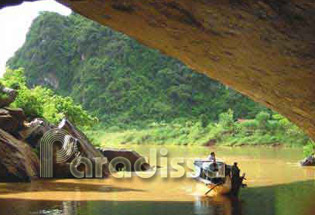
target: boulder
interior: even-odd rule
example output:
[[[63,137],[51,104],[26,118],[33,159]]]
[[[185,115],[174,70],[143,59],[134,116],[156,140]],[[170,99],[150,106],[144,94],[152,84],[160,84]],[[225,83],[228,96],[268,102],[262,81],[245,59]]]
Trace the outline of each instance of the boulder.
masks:
[[[18,108],[4,107],[5,110],[8,111],[9,114],[20,121],[21,122],[20,125],[22,126],[24,121],[26,120],[26,116],[22,108]]]
[[[311,156],[308,157],[301,161],[300,162],[301,166],[315,166],[315,157],[311,155]]]
[[[17,139],[10,134],[1,129],[0,130],[0,181],[13,182],[24,182],[29,181],[33,178],[36,178],[39,174],[39,159],[28,144]]]
[[[19,138],[24,141],[25,141],[34,148],[40,147],[39,146],[39,142],[42,137],[47,131],[51,129],[56,128],[56,126],[54,126],[47,122],[43,119],[39,118],[35,118],[34,120],[28,123],[25,123],[23,129],[19,131]]]
[[[0,128],[7,132],[12,133],[16,131],[17,129],[18,131],[19,125],[19,121],[15,119],[15,118],[8,114],[2,114],[4,115],[0,115]]]
[[[1,108],[0,111],[0,129],[4,129],[3,130],[12,134],[15,134],[24,127],[24,122],[26,119],[26,117],[22,109],[18,108],[11,108],[5,107],[7,108]]]
[[[58,126],[58,128],[64,130],[68,133],[67,137],[68,141],[64,141],[62,144],[63,149],[64,148],[70,148],[71,144],[75,143],[76,145],[77,151],[74,156],[67,161],[67,163],[61,164],[56,163],[54,167],[54,177],[67,177],[71,175],[69,172],[70,170],[68,167],[74,158],[83,158],[83,157],[88,159],[92,162],[93,166],[93,176],[95,176],[95,168],[94,170],[95,164],[95,158],[105,158],[102,153],[93,146],[85,135],[68,120],[67,119],[63,119]],[[103,165],[103,177],[109,176],[108,175],[108,167],[107,165]],[[81,169],[83,168],[78,168]]]
[[[0,99],[0,108],[10,105],[15,99],[17,95],[17,91],[13,89],[1,86],[0,87],[0,93],[2,96]]]
[[[99,149],[104,156],[108,159],[108,162],[110,162],[114,159],[120,157],[127,159],[130,162],[131,166],[131,171],[145,171],[150,169],[150,165],[145,161],[145,158],[138,153],[132,150],[120,149]],[[134,164],[139,160],[141,160],[142,164],[138,167]],[[117,167],[116,168],[118,171]]]
[[[80,142],[80,147],[81,145],[82,149],[81,153],[88,158],[101,157],[103,157],[103,155],[92,145],[88,139],[85,134],[75,127],[69,120],[65,119],[63,119],[58,126],[59,129],[62,129],[68,132],[71,136],[75,138]]]

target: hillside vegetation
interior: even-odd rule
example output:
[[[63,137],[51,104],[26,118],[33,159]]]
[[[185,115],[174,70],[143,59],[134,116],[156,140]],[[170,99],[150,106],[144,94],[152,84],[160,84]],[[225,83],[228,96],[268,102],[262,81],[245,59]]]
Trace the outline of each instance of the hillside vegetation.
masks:
[[[297,127],[278,114],[256,103],[227,87],[201,74],[195,72],[176,60],[163,55],[158,51],[147,48],[129,37],[75,14],[66,17],[50,12],[43,12],[33,23],[27,36],[25,43],[7,63],[10,68],[17,69],[21,67],[25,69],[27,85],[32,88],[39,85],[47,87],[61,95],[70,97],[93,115],[99,118],[100,124],[90,134],[97,136],[98,142],[129,143],[142,144],[146,143],[196,144],[222,143],[231,145],[254,144],[275,144],[306,145],[308,138]]]
[[[21,108],[29,120],[33,120],[35,118],[42,118],[48,122],[52,124],[56,124],[60,122],[63,118],[67,118],[73,122],[78,126],[83,129],[88,129],[97,122],[97,118],[90,115],[87,111],[83,109],[81,105],[75,104],[74,100],[70,97],[60,96],[50,89],[41,86],[37,86],[33,88],[29,88],[26,83],[26,79],[24,74],[24,70],[20,69],[16,70],[7,69],[3,77],[4,78],[0,78],[0,88],[8,87],[17,91],[17,95],[14,101],[10,106],[12,108]],[[0,92],[0,99],[7,95]]]

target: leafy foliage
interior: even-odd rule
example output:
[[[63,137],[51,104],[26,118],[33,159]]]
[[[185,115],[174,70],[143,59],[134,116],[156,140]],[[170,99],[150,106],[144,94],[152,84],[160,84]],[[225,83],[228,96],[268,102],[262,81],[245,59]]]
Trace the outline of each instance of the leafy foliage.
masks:
[[[307,143],[303,148],[303,152],[305,157],[307,157],[315,153],[315,143],[312,141],[308,141]]]
[[[279,119],[267,119],[267,114],[263,112],[258,113],[254,119],[244,121],[240,122],[233,119],[233,110],[228,111],[220,114],[220,119],[218,123],[211,122],[204,128],[202,120],[198,121],[177,120],[170,123],[153,123],[146,128],[130,127],[127,129],[121,129],[115,126],[107,128],[104,133],[104,129],[96,132],[100,135],[95,139],[100,145],[105,144],[112,144],[116,145],[127,144],[158,144],[195,145],[206,145],[212,142],[219,144],[232,146],[249,145],[270,145],[285,144],[288,146],[298,146],[305,145],[305,154],[310,154],[315,148],[308,138],[301,130],[291,123],[290,125],[280,123],[285,118],[275,113],[273,114]],[[292,127],[289,131],[287,126]]]
[[[39,86],[37,86],[31,89],[26,86],[26,81],[23,69],[15,70],[7,69],[6,73],[1,81],[6,87],[14,88],[18,91],[18,95],[15,101],[11,104],[13,107],[17,107],[22,108],[27,116],[31,118],[40,117],[44,118],[52,123],[58,123],[62,118],[66,117],[79,126],[85,126],[92,125],[97,119],[93,117],[79,105],[75,104],[72,98],[68,97],[63,97],[55,94],[52,90]]]

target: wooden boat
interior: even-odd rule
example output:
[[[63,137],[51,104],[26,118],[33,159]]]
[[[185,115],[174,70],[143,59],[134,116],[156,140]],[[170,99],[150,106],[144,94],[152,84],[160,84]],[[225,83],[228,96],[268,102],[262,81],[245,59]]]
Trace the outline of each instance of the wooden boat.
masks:
[[[222,161],[218,161],[214,162],[209,160],[207,160],[198,159],[194,161],[195,170],[195,174],[194,178],[200,183],[197,186],[199,185],[198,190],[203,191],[205,195],[210,196],[214,196],[227,194],[231,193],[232,189],[232,185],[231,172],[232,167],[231,166],[226,164]]]

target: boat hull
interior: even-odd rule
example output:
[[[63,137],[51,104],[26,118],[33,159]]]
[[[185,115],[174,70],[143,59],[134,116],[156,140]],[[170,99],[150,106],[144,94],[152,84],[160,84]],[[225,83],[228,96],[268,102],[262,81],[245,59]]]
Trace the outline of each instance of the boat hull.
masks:
[[[215,184],[208,184],[203,181],[198,181],[197,185],[198,194],[200,191],[201,195],[205,195],[211,197],[213,197],[221,195],[225,195],[231,192],[232,185],[231,182],[231,178],[228,176],[227,176],[224,183],[219,185]],[[212,190],[209,192],[207,191]]]

